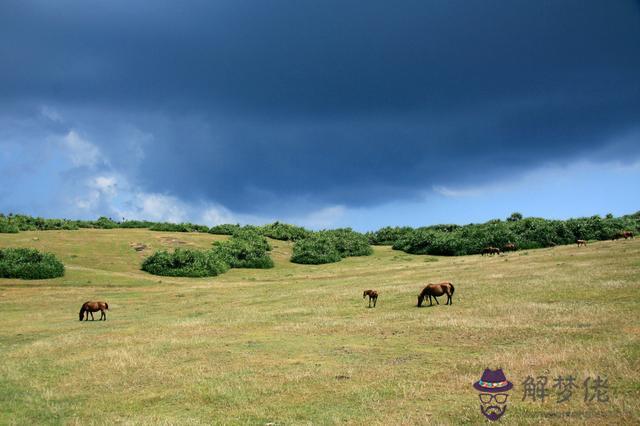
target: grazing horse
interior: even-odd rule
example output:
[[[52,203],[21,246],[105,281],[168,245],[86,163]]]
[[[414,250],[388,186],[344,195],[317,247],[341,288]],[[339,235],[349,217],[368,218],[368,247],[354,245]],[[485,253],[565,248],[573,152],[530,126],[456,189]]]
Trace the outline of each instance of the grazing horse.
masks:
[[[447,295],[447,300],[446,304],[452,305],[452,297],[455,290],[453,284],[450,282],[443,282],[436,284],[427,284],[418,296],[418,302],[417,306],[421,308],[424,299],[428,297],[430,302],[430,306],[432,306],[432,296],[435,300],[438,305],[439,303],[436,296],[441,296],[445,294]]]
[[[587,241],[582,239],[578,239],[577,241],[576,239],[576,243],[579,248],[582,244],[582,246],[586,246],[587,245]]]
[[[378,292],[374,290],[365,290],[363,293],[363,299],[367,296],[369,296],[369,308],[371,308],[371,303],[373,300],[373,307],[375,307],[377,302],[378,294]]]
[[[629,238],[633,238],[633,232],[629,231],[621,231],[617,233],[612,237],[612,240],[616,240],[619,239],[624,238],[625,240]]]
[[[497,254],[499,255],[501,251],[500,250],[499,248],[490,246],[489,247],[485,247],[482,251],[482,255],[488,254],[489,255]]]
[[[504,252],[509,251],[514,251],[516,250],[516,246],[514,243],[508,242],[510,243],[505,244],[503,248],[503,250]]]
[[[105,310],[109,309],[107,302],[97,301],[88,301],[83,304],[79,313],[79,320],[82,321],[86,312],[86,317],[85,321],[87,321],[90,313],[93,321],[94,319],[93,312],[101,311],[101,315],[100,320],[106,320],[106,315]]]

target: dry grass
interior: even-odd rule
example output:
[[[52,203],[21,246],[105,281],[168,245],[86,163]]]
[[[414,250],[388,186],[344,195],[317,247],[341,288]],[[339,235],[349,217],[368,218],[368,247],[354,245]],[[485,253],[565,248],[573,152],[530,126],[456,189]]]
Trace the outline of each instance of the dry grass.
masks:
[[[221,237],[205,234],[166,233],[143,230],[84,230],[0,234],[0,246],[19,246],[54,252],[68,267],[64,278],[35,282],[0,280],[0,424],[335,424],[476,424],[482,421],[472,384],[486,367],[502,367],[515,386],[504,423],[637,424],[640,420],[640,239],[512,253],[507,256],[442,258],[408,255],[378,246],[373,256],[348,259],[333,265],[310,266],[289,264],[290,244],[273,240],[276,267],[271,270],[233,270],[213,279],[184,279],[151,276],[138,269],[143,257],[162,247],[206,247]],[[522,401],[522,382],[527,375],[571,375],[582,378],[599,375],[608,377],[611,403],[584,403],[579,389],[570,402],[557,404],[553,395],[546,403]],[[454,305],[417,309],[414,304],[422,284],[445,279],[455,283]],[[111,309],[108,322],[78,322],[80,303],[90,299],[107,299]],[[364,288],[376,288],[381,294],[376,309],[368,309],[360,294]],[[139,252],[132,247],[137,243],[148,247]]]

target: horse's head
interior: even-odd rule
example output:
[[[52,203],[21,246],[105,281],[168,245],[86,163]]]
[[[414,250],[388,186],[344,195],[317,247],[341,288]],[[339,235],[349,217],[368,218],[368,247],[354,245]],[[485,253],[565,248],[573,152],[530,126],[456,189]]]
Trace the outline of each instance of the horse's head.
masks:
[[[425,297],[421,294],[418,295],[418,300],[417,307],[421,307],[421,306],[423,302],[424,298]]]
[[[84,307],[82,307],[79,313],[79,320],[82,321],[84,316]]]
[[[366,297],[367,293],[367,291],[364,291],[363,294],[363,299]]]

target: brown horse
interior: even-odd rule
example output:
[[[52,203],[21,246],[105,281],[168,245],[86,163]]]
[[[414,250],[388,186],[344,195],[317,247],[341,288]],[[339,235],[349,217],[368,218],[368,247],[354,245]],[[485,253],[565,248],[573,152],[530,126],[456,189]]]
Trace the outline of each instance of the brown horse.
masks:
[[[490,246],[489,247],[485,247],[482,251],[482,255],[488,254],[489,255],[497,254],[499,255],[501,251],[500,250],[499,248]]]
[[[369,296],[369,308],[371,308],[371,303],[373,300],[373,307],[375,307],[377,302],[378,294],[378,292],[374,290],[365,290],[363,293],[363,299],[367,296]]]
[[[450,282],[442,282],[437,284],[427,284],[418,296],[418,302],[417,306],[421,308],[424,299],[428,297],[430,302],[430,306],[432,306],[432,297],[435,299],[437,304],[439,304],[438,300],[436,296],[441,296],[445,294],[447,295],[447,301],[445,304],[452,305],[452,297],[455,290],[453,284]]]
[[[587,245],[587,241],[582,239],[578,239],[577,241],[576,239],[576,243],[579,248],[582,244],[582,246],[586,246]]]
[[[612,237],[612,240],[616,240],[619,239],[624,238],[625,240],[629,238],[633,238],[633,232],[629,231],[621,231],[617,233]]]
[[[503,248],[503,250],[504,252],[509,251],[514,251],[516,250],[516,246],[514,243],[508,242],[510,243],[505,244]]]
[[[82,321],[86,312],[86,317],[85,321],[87,321],[90,313],[93,321],[94,319],[93,312],[101,311],[101,315],[100,320],[106,320],[106,315],[105,310],[109,309],[107,302],[97,301],[88,301],[83,304],[79,313],[79,320]]]

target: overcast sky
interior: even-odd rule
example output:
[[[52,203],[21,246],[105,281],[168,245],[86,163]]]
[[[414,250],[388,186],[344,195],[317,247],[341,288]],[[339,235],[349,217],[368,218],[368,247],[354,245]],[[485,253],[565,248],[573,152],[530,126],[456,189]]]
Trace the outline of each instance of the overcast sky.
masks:
[[[313,228],[348,226],[364,231],[390,225],[479,222],[508,216],[512,211],[551,218],[632,213],[640,207],[640,1],[537,0],[524,1],[454,0],[428,1],[327,0],[109,1],[53,1],[3,0],[0,6],[0,210],[52,217],[95,218],[99,216],[206,223],[289,221]]]

